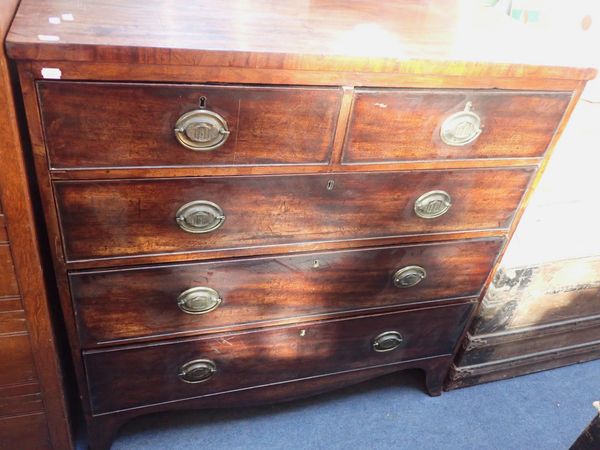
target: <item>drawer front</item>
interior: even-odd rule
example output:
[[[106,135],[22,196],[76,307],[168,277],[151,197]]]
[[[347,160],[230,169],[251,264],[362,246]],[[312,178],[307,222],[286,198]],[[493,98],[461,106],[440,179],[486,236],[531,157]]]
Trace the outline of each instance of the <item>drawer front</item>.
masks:
[[[487,239],[454,243],[433,244],[274,257],[163,266],[132,269],[71,273],[70,280],[81,342],[84,346],[125,339],[218,329],[225,326],[260,323],[274,320],[434,300],[442,298],[474,296],[479,294],[504,239]]]
[[[175,342],[97,352],[85,352],[84,357],[93,412],[100,413],[157,403],[206,395],[320,375],[394,363],[432,356],[450,354],[468,319],[473,303],[357,318],[319,322],[252,332],[232,334]],[[196,369],[188,362],[203,360]],[[386,332],[394,332],[399,334],[386,334],[376,342],[376,338]],[[374,346],[381,350],[390,347],[389,351],[375,351]]]
[[[38,83],[43,125],[51,168],[99,167],[200,166],[231,166],[285,164],[325,164],[329,161],[342,93],[338,88],[221,86],[59,82],[42,81]],[[195,149],[186,148],[176,137],[175,127],[187,130],[178,133],[186,143],[200,147]],[[204,111],[193,114],[179,122],[181,116],[192,111]]]
[[[295,243],[383,237],[482,229],[507,229],[535,168],[508,169],[399,172],[249,177],[69,182],[56,182],[55,186],[67,257],[70,261],[97,258],[277,245]],[[424,193],[445,191],[450,195],[451,205],[446,213],[435,218],[422,218],[414,211],[417,201],[424,209],[420,214],[428,213],[428,206],[445,208],[445,203]]]
[[[453,90],[394,90],[361,89],[356,91],[344,152],[343,161],[349,163],[384,162],[496,158],[542,157],[561,119],[571,97],[571,93]]]

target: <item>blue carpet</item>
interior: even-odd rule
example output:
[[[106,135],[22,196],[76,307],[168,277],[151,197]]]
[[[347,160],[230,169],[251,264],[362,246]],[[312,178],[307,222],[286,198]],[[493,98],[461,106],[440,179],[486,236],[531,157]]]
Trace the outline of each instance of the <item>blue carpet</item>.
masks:
[[[444,393],[441,397],[432,398],[424,394],[421,372],[407,372],[389,375],[360,385],[305,400],[265,407],[231,410],[180,412],[142,417],[126,424],[113,445],[113,450],[209,449],[213,450],[296,449],[335,449],[502,450],[552,450],[567,449],[594,416],[593,401],[600,399],[600,360],[531,375]]]

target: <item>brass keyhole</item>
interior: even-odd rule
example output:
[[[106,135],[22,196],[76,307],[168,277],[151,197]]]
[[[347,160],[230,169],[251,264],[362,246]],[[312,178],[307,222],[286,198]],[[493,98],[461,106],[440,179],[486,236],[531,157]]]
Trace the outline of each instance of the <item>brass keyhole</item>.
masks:
[[[206,108],[207,98],[205,96],[201,96],[199,100],[199,107],[202,109]]]

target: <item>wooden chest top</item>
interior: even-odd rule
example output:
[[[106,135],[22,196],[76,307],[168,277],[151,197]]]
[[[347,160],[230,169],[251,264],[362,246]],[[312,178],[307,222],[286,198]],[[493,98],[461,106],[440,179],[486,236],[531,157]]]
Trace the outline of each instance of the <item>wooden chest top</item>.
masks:
[[[192,66],[235,67],[288,70],[345,71],[351,72],[486,76],[521,78],[588,79],[594,77],[595,70],[583,68],[586,51],[573,51],[583,45],[562,33],[555,33],[515,22],[497,10],[483,7],[476,2],[461,0],[428,2],[426,7],[418,0],[375,2],[368,0],[335,1],[301,0],[287,2],[252,0],[242,2],[230,0],[162,1],[91,0],[75,2],[68,0],[23,0],[7,40],[9,55],[16,59]]]

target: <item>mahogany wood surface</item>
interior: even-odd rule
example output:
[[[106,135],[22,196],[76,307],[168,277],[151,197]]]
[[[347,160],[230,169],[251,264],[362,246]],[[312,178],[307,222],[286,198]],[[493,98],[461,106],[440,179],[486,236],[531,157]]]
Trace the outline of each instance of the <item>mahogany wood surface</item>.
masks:
[[[19,295],[19,288],[17,283],[16,276],[9,244],[0,244],[0,298],[8,296],[14,296]]]
[[[356,91],[343,159],[346,163],[462,159],[480,158],[539,157],[543,155],[571,97],[571,93],[462,90],[393,90],[361,89]],[[466,102],[471,102],[473,112],[481,118],[483,130],[480,136],[473,142],[464,146],[453,146],[445,144],[440,137],[440,128],[446,118],[465,109]]]
[[[288,327],[221,335],[177,342],[84,353],[85,362],[93,412],[97,414],[151,404],[236,390],[325,374],[391,364],[426,357],[450,354],[469,317],[472,307],[471,303],[437,308],[297,325]],[[179,378],[180,367],[189,361],[207,358],[216,364],[216,373],[207,381],[199,383],[186,383]],[[388,352],[373,351],[373,340],[382,332],[399,331],[403,339],[401,346]],[[161,389],[148,389],[159,385]]]
[[[321,314],[422,302],[453,297],[464,297],[478,295],[504,240],[496,238],[483,240],[297,255],[268,258],[257,258],[131,269],[71,273],[70,281],[81,343],[84,347],[115,341],[127,341],[133,338],[174,336],[182,333],[215,331],[232,325],[263,326],[277,319],[291,318],[295,320]],[[205,314],[186,314],[177,307],[177,297],[185,290],[201,286],[215,289],[223,301],[216,309]],[[400,288],[394,285],[393,275],[399,268],[417,264],[426,270],[426,278],[417,285],[410,288]]]
[[[257,404],[300,397],[409,367],[424,368],[430,393],[436,396],[474,310],[474,286],[488,285],[495,270],[484,273],[513,230],[585,83],[596,74],[578,59],[577,42],[511,21],[495,11],[466,2],[343,2],[182,2],[94,0],[75,3],[64,0],[24,0],[6,44],[19,67],[33,153],[66,321],[92,450],[108,448],[118,426],[138,414],[171,409]],[[264,120],[231,103],[219,111],[233,124],[258,124],[243,142],[203,155],[188,153],[175,142],[170,128],[180,113],[196,106],[196,92],[207,89],[230,102],[239,92],[251,93],[252,111],[270,111],[279,131],[264,130]],[[476,143],[450,151],[439,144],[439,123],[448,114],[461,110],[469,99],[486,128]],[[173,216],[181,204],[200,199],[216,202],[225,210],[225,224],[213,233],[193,236],[179,229]],[[199,282],[218,287],[224,304],[205,316],[191,318],[176,309],[174,296]],[[394,259],[399,255],[403,262],[418,256],[433,267],[422,284],[397,296],[388,291]],[[200,353],[222,358],[223,368],[207,383],[188,385],[174,375],[182,363]],[[366,350],[378,326],[389,323],[409,329],[410,339],[399,353],[370,354]],[[413,203],[425,191],[446,189],[454,199],[450,212],[436,220],[416,218]],[[313,92],[314,105],[285,101],[282,94],[292,92]],[[51,68],[60,81],[41,81]],[[438,284],[436,273],[456,283]],[[412,94],[418,96],[418,108],[406,100]],[[141,298],[148,299],[145,311],[139,308]],[[478,241],[445,242],[470,238]]]
[[[288,243],[383,237],[482,229],[502,229],[508,226],[534,171],[528,168],[518,169],[343,174],[261,177],[201,178],[73,182],[56,182],[55,187],[67,258],[71,261],[117,256],[128,256],[183,251],[200,251],[215,249],[280,245]],[[206,200],[221,206],[226,218],[222,226],[213,232],[202,234],[189,233],[180,229],[175,220],[176,213],[181,206],[196,200]],[[414,203],[425,192],[442,189],[451,195],[453,204],[448,213],[436,219],[423,219],[415,214]],[[331,180],[334,186],[330,191],[327,186]]]
[[[21,302],[19,297],[0,298],[0,312],[2,320],[0,322],[0,335],[12,334],[26,331],[25,324],[26,319],[25,314],[22,308]]]
[[[9,417],[0,417],[0,450],[14,450],[17,441],[20,449],[43,450],[51,450],[54,448],[51,443],[51,438],[47,426],[47,421],[43,412]]]
[[[161,65],[266,68],[296,70],[375,72],[426,74],[586,79],[594,76],[595,70],[583,68],[586,63],[572,48],[585,42],[543,30],[533,30],[495,11],[469,1],[437,2],[424,4],[418,0],[372,4],[370,0],[273,2],[258,0],[245,2],[200,0],[193,2],[174,0],[166,4],[160,0],[148,0],[142,3],[118,0],[99,0],[77,3],[67,0],[24,0],[8,38],[8,48],[12,58],[25,59]],[[49,17],[61,17],[69,13],[73,19],[50,24]]]
[[[22,328],[19,333],[15,333],[0,335],[0,357],[3,362],[0,374],[0,385],[9,385],[27,382],[37,379],[36,370],[34,366],[33,353],[28,335],[24,329],[24,323],[22,323]]]
[[[6,219],[4,215],[0,213],[0,244],[3,243],[7,243],[8,239],[7,232],[5,224],[6,224]]]
[[[338,88],[325,88],[140,84],[39,82],[38,88],[51,168],[95,167],[218,166],[268,165],[279,164],[327,164],[330,158],[342,91]],[[193,151],[182,146],[176,139],[173,131],[179,116],[198,108],[201,97],[205,97],[205,108],[219,114],[226,120],[230,134],[223,146],[210,151]]]
[[[151,411],[187,410],[197,408],[224,408],[254,406],[294,400],[354,385],[376,377],[406,369],[421,369],[425,375],[425,389],[432,396],[439,396],[442,391],[442,381],[439,374],[444,373],[451,360],[451,356],[441,356],[408,361],[395,364],[327,375],[310,377],[292,382],[273,384],[213,395],[159,404],[152,406]],[[128,420],[147,413],[150,408],[136,408],[109,414],[97,415],[89,422],[88,429],[91,450],[103,450],[108,449],[118,430]]]
[[[0,421],[0,449],[40,450],[48,448],[67,450],[72,449],[72,442],[57,346],[51,321],[50,305],[45,284],[36,228],[37,220],[33,212],[27,169],[21,141],[21,127],[24,121],[15,104],[21,104],[15,97],[14,81],[11,77],[11,70],[2,45],[0,49],[0,159],[1,163],[0,194],[3,215],[0,222],[0,303],[0,403],[2,410]],[[15,0],[4,0],[0,9],[0,37],[3,41],[19,2]]]

